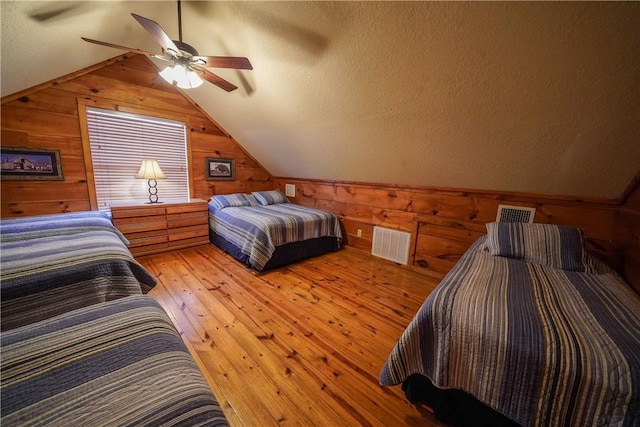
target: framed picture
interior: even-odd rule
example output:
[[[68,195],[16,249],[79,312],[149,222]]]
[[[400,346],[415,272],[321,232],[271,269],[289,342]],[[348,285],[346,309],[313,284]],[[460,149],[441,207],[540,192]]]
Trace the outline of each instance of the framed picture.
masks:
[[[235,180],[235,162],[233,159],[215,158],[206,158],[205,165],[205,175],[207,180]]]
[[[59,150],[54,150],[34,148],[6,147],[2,146],[0,150],[1,168],[0,172],[2,180],[64,180],[63,176]]]

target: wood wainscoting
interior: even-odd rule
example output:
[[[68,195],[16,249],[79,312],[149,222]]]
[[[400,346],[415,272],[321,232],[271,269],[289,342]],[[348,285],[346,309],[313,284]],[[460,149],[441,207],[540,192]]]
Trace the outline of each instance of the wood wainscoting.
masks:
[[[385,261],[352,247],[260,274],[249,269],[212,245],[137,258],[159,281],[150,293],[168,312],[204,373],[232,426],[316,425],[321,426],[443,426],[424,408],[412,405],[406,400],[400,386],[382,388],[378,381],[380,370],[400,336],[427,296],[439,282],[438,278]]]
[[[484,224],[435,216],[428,216],[416,215],[414,219],[415,225],[413,234],[415,237],[412,248],[412,265],[443,273],[448,272],[462,256],[473,242],[486,233],[486,228]]]
[[[634,288],[639,295],[640,293],[640,172],[626,192],[619,210],[613,237],[613,242],[624,254],[624,264],[622,272],[627,280]]]
[[[292,202],[333,212],[340,217],[346,235],[345,244],[371,252],[373,226],[380,226],[412,232],[417,253],[415,266],[442,274],[448,271],[476,237],[482,234],[486,223],[495,221],[499,204],[513,205],[536,208],[535,222],[577,226],[586,230],[589,251],[606,261],[617,269],[622,270],[623,260],[618,248],[611,242],[618,211],[618,200],[584,199],[559,196],[550,196],[522,193],[514,193],[376,184],[371,184],[285,178],[275,178],[274,182],[283,191],[286,184],[295,184],[296,196],[290,198]]]

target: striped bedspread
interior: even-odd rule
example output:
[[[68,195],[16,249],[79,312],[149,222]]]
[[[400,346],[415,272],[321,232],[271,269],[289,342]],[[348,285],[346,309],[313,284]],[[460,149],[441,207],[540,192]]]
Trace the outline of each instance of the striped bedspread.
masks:
[[[138,426],[183,425],[218,426],[227,424],[220,407],[178,333],[162,308],[150,296],[136,295],[80,309],[40,322],[2,333],[1,408],[0,425],[5,426],[108,426],[123,425]]]
[[[29,217],[2,219],[0,221],[0,230],[2,241],[20,241],[53,236],[57,236],[73,234],[80,232],[94,231],[108,231],[114,233],[122,240],[125,245],[129,244],[125,236],[116,229],[109,218],[105,213],[97,211],[84,211],[71,213],[43,215]]]
[[[331,213],[290,203],[282,203],[263,206],[228,207],[223,209],[217,209],[209,204],[209,221],[211,230],[240,249],[244,255],[248,255],[251,266],[258,270],[262,270],[269,260],[277,247],[289,243],[327,236],[342,239],[341,230],[338,217]]]
[[[126,240],[104,215],[93,212],[85,212],[16,219],[0,220],[0,267],[1,329],[5,330],[37,321],[81,307],[147,291],[155,285],[156,281],[132,256],[125,244]]]
[[[603,266],[598,266],[598,274],[569,271],[504,257],[490,255],[485,246],[486,235],[473,245],[426,300],[393,349],[380,374],[380,384],[385,385],[400,384],[412,374],[423,374],[437,387],[462,389],[522,426],[640,426],[640,299],[619,276]]]

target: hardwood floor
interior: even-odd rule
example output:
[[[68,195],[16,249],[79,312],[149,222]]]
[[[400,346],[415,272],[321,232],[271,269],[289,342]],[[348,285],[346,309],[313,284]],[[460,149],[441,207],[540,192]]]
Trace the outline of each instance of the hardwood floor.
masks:
[[[211,385],[231,424],[237,426],[300,425],[336,426],[366,425],[381,426],[442,426],[426,409],[412,405],[405,399],[400,387],[381,387],[378,382],[378,374],[391,349],[428,294],[438,283],[438,279],[379,259],[357,249],[349,248],[262,274],[246,268],[218,249],[211,245],[143,257],[138,259],[160,282],[150,293],[169,313]]]

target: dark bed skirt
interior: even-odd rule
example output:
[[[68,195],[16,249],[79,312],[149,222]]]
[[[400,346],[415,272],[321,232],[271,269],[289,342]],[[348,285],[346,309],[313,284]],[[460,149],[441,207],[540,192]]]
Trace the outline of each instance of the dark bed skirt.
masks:
[[[457,427],[518,427],[518,424],[479,401],[469,394],[460,390],[452,389],[441,389],[433,385],[429,379],[421,375],[415,374],[403,382],[402,388],[408,400],[412,403],[423,403],[430,407],[438,420]]]
[[[262,271],[284,266],[293,262],[312,257],[339,250],[340,246],[337,238],[326,236],[307,240],[299,242],[293,242],[277,247],[271,258],[264,267]],[[209,229],[209,236],[212,243],[246,265],[252,267],[249,261],[249,256],[245,254],[237,247],[216,233]]]

